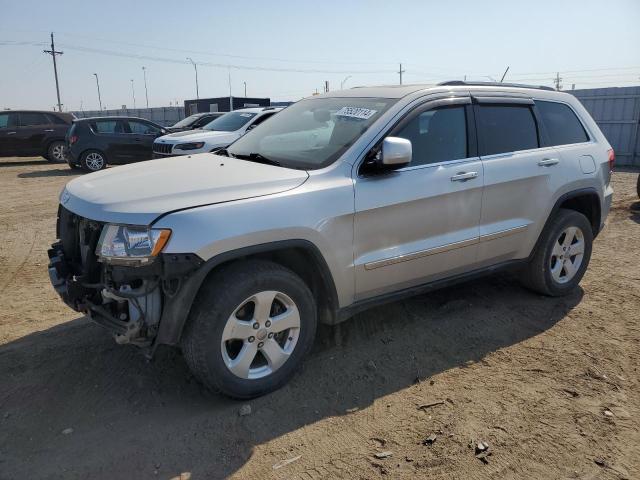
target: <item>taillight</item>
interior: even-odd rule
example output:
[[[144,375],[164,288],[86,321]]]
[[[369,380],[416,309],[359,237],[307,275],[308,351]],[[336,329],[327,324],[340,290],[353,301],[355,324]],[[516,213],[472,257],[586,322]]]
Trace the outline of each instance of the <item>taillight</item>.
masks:
[[[78,136],[74,135],[69,138],[69,142],[71,145],[75,144],[78,140]]]
[[[609,149],[608,151],[608,155],[609,171],[612,172],[614,168],[615,162],[615,153],[613,149]]]

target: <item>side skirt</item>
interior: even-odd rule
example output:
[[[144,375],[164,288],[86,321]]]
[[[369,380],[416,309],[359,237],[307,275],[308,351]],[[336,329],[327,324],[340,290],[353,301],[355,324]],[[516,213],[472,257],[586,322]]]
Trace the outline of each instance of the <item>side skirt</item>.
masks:
[[[356,302],[346,307],[340,308],[335,316],[335,324],[340,323],[365,310],[378,306],[397,301],[453,285],[469,281],[494,273],[515,268],[526,264],[529,259],[522,259],[518,260],[511,260],[458,275],[393,292],[384,294]]]

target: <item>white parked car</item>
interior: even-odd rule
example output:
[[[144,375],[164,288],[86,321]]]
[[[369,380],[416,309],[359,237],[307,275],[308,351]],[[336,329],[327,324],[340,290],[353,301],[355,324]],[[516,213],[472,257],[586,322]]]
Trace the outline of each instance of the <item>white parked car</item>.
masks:
[[[173,133],[157,138],[153,145],[153,154],[154,158],[210,152],[221,148],[225,148],[249,131],[282,109],[278,107],[257,107],[240,109],[229,112],[214,120],[200,129]]]

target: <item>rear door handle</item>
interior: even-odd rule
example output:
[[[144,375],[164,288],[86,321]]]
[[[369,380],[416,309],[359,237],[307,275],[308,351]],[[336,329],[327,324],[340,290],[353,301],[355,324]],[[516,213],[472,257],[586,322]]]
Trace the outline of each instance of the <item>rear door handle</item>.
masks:
[[[48,132],[54,132],[54,129],[46,129],[43,131]]]
[[[7,132],[7,135],[13,135],[17,133],[18,132],[12,131],[14,132]]]
[[[559,159],[555,158],[547,158],[540,160],[538,163],[539,166],[545,166],[543,167],[551,166],[555,165],[559,163]]]
[[[476,178],[478,177],[478,172],[461,172],[451,177],[451,181],[464,181]]]

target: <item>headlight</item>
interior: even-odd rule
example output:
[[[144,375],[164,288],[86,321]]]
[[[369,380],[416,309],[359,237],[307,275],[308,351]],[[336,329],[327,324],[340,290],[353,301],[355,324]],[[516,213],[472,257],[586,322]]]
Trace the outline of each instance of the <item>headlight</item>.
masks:
[[[202,148],[205,144],[205,142],[191,142],[193,143],[189,143],[177,144],[174,148],[174,149],[179,150],[193,150]]]
[[[115,225],[111,224],[107,224],[103,228],[96,250],[96,254],[102,259],[110,262],[130,264],[141,264],[149,262],[160,253],[166,244],[172,231],[168,229],[151,229],[144,227]]]

